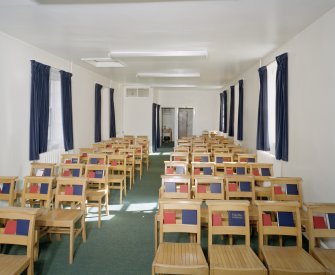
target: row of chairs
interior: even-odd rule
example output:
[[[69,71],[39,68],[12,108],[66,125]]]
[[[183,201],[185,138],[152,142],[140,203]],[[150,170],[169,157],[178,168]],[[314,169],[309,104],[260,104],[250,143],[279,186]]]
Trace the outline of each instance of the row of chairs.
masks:
[[[258,258],[250,247],[249,208],[249,201],[207,201],[208,211],[208,265],[201,247],[201,200],[161,200],[159,212],[162,217],[160,221],[160,243],[152,265],[152,274],[166,273],[171,274],[210,274],[237,274],[275,274],[326,274],[335,271],[334,250],[329,250],[312,247],[315,242],[311,242],[309,255],[302,247],[302,240],[299,204],[295,202],[257,201],[259,221],[258,226]],[[313,214],[321,210],[325,213],[335,213],[335,205],[313,205],[309,206],[310,230],[310,240],[325,236],[335,238],[334,228],[320,229],[315,228],[315,220]],[[269,245],[269,236],[295,236],[295,245],[287,247]],[[190,243],[184,243],[168,242],[165,236],[176,232],[190,234]],[[227,237],[225,242],[221,241],[223,236]],[[240,236],[235,239],[231,236]],[[245,238],[241,242],[241,236]],[[276,240],[272,239],[271,244]]]

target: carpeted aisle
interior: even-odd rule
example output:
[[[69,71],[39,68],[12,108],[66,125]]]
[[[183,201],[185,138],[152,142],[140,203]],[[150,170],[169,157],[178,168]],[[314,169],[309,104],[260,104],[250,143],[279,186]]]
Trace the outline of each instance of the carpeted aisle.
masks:
[[[118,275],[129,274],[151,274],[151,266],[154,255],[154,213],[156,212],[158,196],[158,191],[160,184],[160,176],[163,172],[164,168],[163,161],[168,160],[169,156],[160,154],[149,157],[151,162],[148,172],[144,167],[142,180],[137,176],[134,188],[127,193],[122,206],[119,205],[119,192],[112,193],[110,204],[110,220],[104,220],[101,229],[98,229],[96,220],[87,222],[87,242],[84,244],[78,236],[75,245],[75,251],[74,262],[71,266],[68,262],[69,245],[67,236],[63,236],[60,242],[54,241],[50,243],[46,240],[41,240],[40,247],[40,256],[38,262],[35,263],[35,274],[97,274],[114,274]],[[163,149],[160,151],[170,151],[170,148]]]

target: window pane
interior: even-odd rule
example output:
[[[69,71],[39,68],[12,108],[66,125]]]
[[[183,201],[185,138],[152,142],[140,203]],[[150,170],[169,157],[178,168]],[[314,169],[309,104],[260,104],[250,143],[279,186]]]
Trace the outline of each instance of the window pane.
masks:
[[[274,155],[275,155],[275,128],[276,98],[276,80],[277,62],[275,61],[273,62],[267,66],[268,84],[268,125],[269,135],[270,153]]]

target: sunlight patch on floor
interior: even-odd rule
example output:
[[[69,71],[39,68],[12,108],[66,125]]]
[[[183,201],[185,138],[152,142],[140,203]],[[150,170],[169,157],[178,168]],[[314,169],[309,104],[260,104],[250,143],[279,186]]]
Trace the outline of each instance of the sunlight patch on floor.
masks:
[[[154,210],[157,206],[157,203],[133,203],[135,204],[130,204],[126,210],[128,212],[134,212],[145,211],[145,212]]]

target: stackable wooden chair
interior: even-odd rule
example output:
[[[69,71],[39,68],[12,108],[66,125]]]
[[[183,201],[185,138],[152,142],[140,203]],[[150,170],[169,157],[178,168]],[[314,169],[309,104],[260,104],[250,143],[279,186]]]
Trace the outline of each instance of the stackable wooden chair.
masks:
[[[107,155],[102,153],[95,153],[93,154],[88,154],[87,163],[87,164],[94,165],[106,165],[107,161]]]
[[[50,177],[54,177],[55,175],[55,165],[57,164],[51,163],[38,163],[36,162],[31,164],[30,176],[39,176]]]
[[[255,178],[256,185],[255,189],[256,197],[257,199],[261,199],[265,198],[267,199],[271,199],[271,185],[266,183],[268,183],[270,179],[270,178],[274,176],[273,169],[273,164],[269,163],[248,163],[249,174],[254,176]]]
[[[0,179],[0,201],[6,201],[8,202],[8,206],[14,206],[14,202],[16,197],[15,190],[15,185],[18,178],[19,177],[9,177],[1,176]]]
[[[69,178],[59,177],[57,180],[57,184],[55,198],[55,209],[43,209],[42,215],[37,218],[37,223],[41,228],[41,238],[45,233],[58,234],[65,234],[69,235],[69,263],[73,264],[74,246],[75,238],[81,234],[84,242],[86,242],[85,213],[85,207],[86,195],[85,195],[87,180],[86,178]],[[71,205],[70,209],[61,208],[64,204],[66,206]]]
[[[35,222],[36,218],[40,213],[40,209],[13,207],[0,207],[0,218],[4,223],[5,227],[0,229],[0,244],[7,244],[25,246],[26,248],[26,255],[16,255],[0,254],[0,274],[20,274],[26,270],[28,275],[34,275],[34,256],[35,234]]]
[[[193,152],[192,155],[192,160],[190,161],[195,162],[210,162],[210,153],[206,152]]]
[[[80,154],[62,154],[61,157],[61,164],[79,164],[80,162]]]
[[[164,161],[165,169],[165,175],[188,175],[188,164],[187,162],[179,161]]]
[[[233,154],[229,153],[214,153],[214,160],[213,158],[215,165],[215,175],[218,176],[225,176],[225,168],[224,163],[229,162],[233,162]]]
[[[135,141],[135,143],[142,146],[142,158],[143,164],[145,164],[148,172],[148,170],[150,161],[149,152],[149,143],[148,139],[137,138]]]
[[[79,164],[60,164],[59,167],[59,176],[66,177],[81,177],[84,175],[85,165],[83,164],[77,163]]]
[[[247,175],[235,175],[231,176],[227,176],[226,179],[226,198],[227,200],[238,199],[248,199],[253,204],[255,200],[255,186],[254,177]]]
[[[170,161],[183,161],[188,163],[189,161],[189,154],[185,152],[171,152],[170,155]]]
[[[194,191],[194,197],[195,199],[204,200],[224,200],[225,198],[224,181],[223,177],[209,176],[195,176],[194,179],[195,184]]]
[[[208,265],[200,244],[201,238],[200,209],[201,201],[191,200],[160,200],[160,216],[164,218],[160,218],[160,243],[152,265],[152,274],[209,274]],[[165,242],[164,239],[166,233],[190,233],[195,234],[195,242],[191,243],[179,243]]]
[[[102,208],[104,207],[106,215],[109,216],[109,206],[108,202],[109,198],[108,179],[108,165],[86,165],[85,170],[85,177],[87,178],[86,199],[87,199],[86,204],[87,207],[98,207],[98,228],[100,228],[101,224]]]
[[[247,175],[247,167],[248,167],[247,163],[229,162],[225,162],[224,165],[224,170],[225,176],[240,175]]]
[[[245,274],[252,275],[267,274],[267,270],[257,256],[250,247],[249,207],[249,201],[207,201],[208,209],[208,254],[210,269],[210,274],[237,274],[235,275]],[[216,235],[229,235],[229,244],[213,244],[213,238]],[[245,240],[245,244],[233,245],[232,238],[233,235],[244,236]]]
[[[192,179],[192,183],[194,183],[194,180],[195,176],[214,176],[215,168],[215,163],[213,162],[192,162],[191,165],[192,165],[191,172]]]
[[[263,260],[269,271],[269,274],[326,274],[325,269],[309,254],[302,248],[301,222],[300,217],[299,202],[256,201],[256,205],[258,206],[258,221],[259,256]],[[267,237],[272,235],[275,236],[292,236],[296,237],[296,246],[271,246],[264,243],[264,241],[269,239]]]
[[[243,162],[252,163],[256,163],[257,161],[257,155],[255,154],[237,154],[237,162]]]
[[[80,159],[80,163],[87,164],[88,162],[87,163],[88,158],[88,154],[92,154],[94,153],[94,149],[92,148],[79,148]]]
[[[28,204],[31,208],[36,205],[49,209],[50,209],[53,204],[54,193],[53,192],[53,185],[55,181],[55,177],[46,177],[28,176],[24,178],[24,182],[23,189],[21,195],[21,206],[24,207]]]
[[[309,251],[313,257],[319,261],[326,269],[328,274],[335,274],[335,249],[325,249],[320,246],[320,238],[328,238],[335,239],[335,203],[307,203],[309,227],[308,226],[309,247]]]
[[[122,197],[127,195],[126,177],[127,171],[126,172],[127,166],[127,160],[125,155],[109,155],[108,158],[109,171],[108,174],[108,186],[109,190],[119,190],[120,192],[120,204],[122,204]],[[130,185],[130,190],[131,188],[131,183]]]

